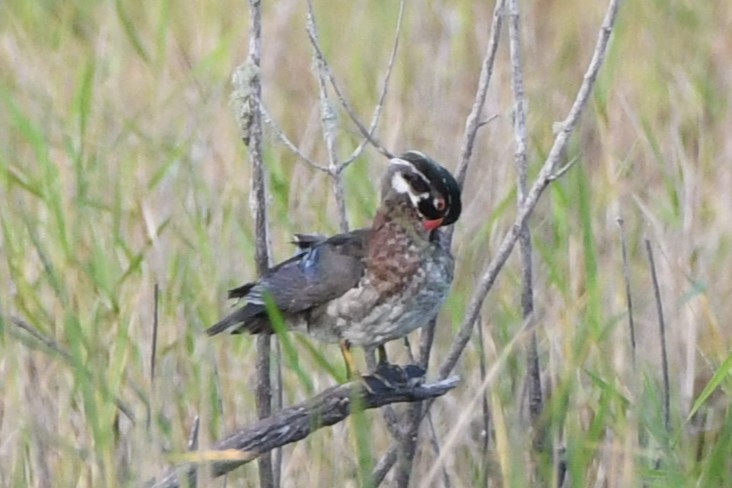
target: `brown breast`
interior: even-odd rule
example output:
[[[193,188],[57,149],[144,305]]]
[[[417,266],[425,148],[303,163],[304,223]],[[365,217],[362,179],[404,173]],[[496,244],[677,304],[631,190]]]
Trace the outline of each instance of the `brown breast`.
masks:
[[[384,299],[402,290],[413,277],[420,267],[423,258],[422,252],[429,243],[427,234],[420,228],[421,224],[417,216],[409,214],[410,208],[403,208],[400,204],[397,208],[381,208],[375,217],[369,241],[366,265],[372,284]]]

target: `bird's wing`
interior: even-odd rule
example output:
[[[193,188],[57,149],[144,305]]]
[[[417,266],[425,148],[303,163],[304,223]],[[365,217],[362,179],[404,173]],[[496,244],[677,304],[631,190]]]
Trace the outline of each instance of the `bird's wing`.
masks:
[[[270,297],[279,310],[285,314],[296,314],[325,303],[344,294],[348,290],[356,286],[364,271],[364,261],[368,239],[368,229],[361,229],[318,241],[314,239],[310,245],[303,247],[304,251],[280,263],[269,270],[266,275],[256,282],[248,283],[229,292],[229,298],[241,298],[246,300],[246,304],[207,330],[210,336],[230,329],[234,331],[272,332],[266,320],[266,296]]]
[[[276,267],[254,286],[246,297],[249,302],[264,302],[264,294],[269,294],[278,308],[283,312],[293,314],[315,307],[340,296],[357,284],[363,274],[365,252],[368,232],[360,230],[334,236],[320,241],[313,241],[306,251]]]

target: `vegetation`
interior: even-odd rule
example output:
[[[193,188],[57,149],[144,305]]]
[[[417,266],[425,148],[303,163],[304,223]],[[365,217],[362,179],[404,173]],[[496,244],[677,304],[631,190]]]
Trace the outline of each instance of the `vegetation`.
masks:
[[[201,416],[199,445],[204,448],[235,428],[254,421],[255,342],[247,337],[207,338],[200,333],[226,310],[226,289],[255,276],[249,166],[230,103],[230,75],[247,55],[247,10],[243,2],[101,2],[3,2],[0,25],[0,486],[135,486],[154,477],[185,451],[195,416]],[[624,3],[607,60],[566,157],[577,164],[548,188],[530,222],[534,248],[534,290],[539,356],[548,402],[541,417],[553,456],[531,456],[539,481],[528,467],[532,441],[528,426],[520,262],[512,257],[485,301],[477,333],[459,363],[460,386],[435,402],[422,429],[412,485],[527,486],[556,483],[556,459],[564,460],[570,486],[732,486],[731,329],[724,317],[732,316],[732,143],[731,2],[668,1]],[[417,147],[454,169],[489,33],[493,5],[457,0],[407,3],[396,63],[377,136],[393,152]],[[479,133],[464,192],[464,211],[453,240],[459,275],[438,323],[432,365],[439,364],[449,348],[476,280],[513,221],[516,199],[510,62],[504,32],[485,109],[494,118]],[[557,0],[522,4],[522,18],[530,176],[536,174],[552,143],[554,123],[566,115],[593,49],[606,3]],[[327,162],[303,2],[265,2],[262,79],[266,108],[283,131],[313,160]],[[369,122],[389,58],[399,5],[394,1],[332,2],[315,2],[321,43],[335,74],[362,120]],[[371,410],[283,449],[282,486],[368,486],[368,475],[392,441],[380,412]],[[328,177],[299,160],[273,136],[265,141],[273,253],[277,260],[290,255],[293,232],[338,232],[338,213]],[[282,402],[290,406],[334,384],[343,373],[338,349],[292,335],[282,346]],[[367,225],[377,201],[376,184],[386,161],[371,147],[344,172],[348,218],[352,227]],[[645,239],[653,249],[665,319],[671,406],[666,424],[657,309]],[[637,347],[632,348],[618,218],[623,220]],[[347,155],[360,143],[360,134],[340,112],[338,150]],[[239,486],[258,486],[255,463],[228,475]],[[157,348],[154,378],[151,365],[156,283],[159,287]],[[389,345],[390,357],[403,364],[409,360],[402,343]],[[28,328],[17,327],[9,317],[21,317]]]

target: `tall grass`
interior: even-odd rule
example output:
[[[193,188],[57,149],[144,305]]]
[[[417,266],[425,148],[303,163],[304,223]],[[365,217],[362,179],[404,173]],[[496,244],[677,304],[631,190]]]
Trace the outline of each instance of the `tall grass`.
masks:
[[[194,415],[202,416],[201,446],[255,417],[253,393],[254,349],[250,338],[208,339],[200,332],[226,311],[225,290],[254,276],[249,170],[229,102],[229,75],[246,54],[246,12],[242,2],[5,2],[0,9],[0,411],[0,486],[134,486],[158,474],[171,453],[183,452]],[[729,409],[732,270],[732,145],[730,3],[681,1],[625,3],[590,109],[566,157],[580,159],[573,170],[550,188],[531,221],[535,250],[536,306],[544,382],[551,394],[543,419],[557,449],[562,448],[571,486],[722,486],[731,484],[732,415]],[[419,148],[452,167],[472,99],[493,6],[465,1],[428,1],[407,7],[403,37],[379,135],[389,149]],[[457,439],[440,459],[453,486],[529,486],[523,360],[513,351],[485,393],[491,413],[491,431],[482,433],[482,408],[465,408],[481,384],[480,353],[494,363],[522,326],[518,261],[505,268],[482,313],[483,347],[468,348],[459,367],[463,385],[434,404],[433,417],[438,439]],[[506,44],[502,44],[486,112],[500,116],[482,129],[464,193],[465,210],[454,239],[459,273],[436,332],[435,362],[446,352],[476,277],[511,222],[514,194],[510,77]],[[530,169],[536,171],[552,140],[552,124],[566,111],[590,54],[604,4],[564,0],[523,5]],[[266,105],[283,129],[313,158],[325,161],[302,2],[265,2],[263,81]],[[322,45],[358,113],[368,120],[390,52],[397,2],[316,2]],[[284,449],[284,486],[368,485],[368,472],[391,441],[380,415],[370,412]],[[270,182],[273,251],[278,260],[289,255],[291,232],[336,232],[337,215],[329,183],[270,138],[265,149]],[[284,345],[284,400],[290,405],[333,383],[340,372],[338,349],[293,336]],[[384,161],[369,150],[345,175],[349,219],[355,226],[368,225]],[[642,244],[646,237],[653,243],[666,315],[671,379],[671,431],[664,430],[658,329],[648,264]],[[617,217],[625,219],[638,347],[635,365],[631,357]],[[154,284],[161,289],[156,379],[150,380]],[[437,458],[425,434],[412,477],[417,487]],[[11,323],[9,315],[21,317],[56,345],[48,347]],[[360,139],[343,116],[339,149],[350,152]],[[255,468],[248,465],[230,476],[245,486],[256,486]],[[551,459],[538,459],[545,483],[557,476]],[[392,344],[391,357],[407,361],[401,344]],[[118,402],[131,406],[134,422],[119,411]],[[487,460],[482,453],[484,435],[489,436]]]

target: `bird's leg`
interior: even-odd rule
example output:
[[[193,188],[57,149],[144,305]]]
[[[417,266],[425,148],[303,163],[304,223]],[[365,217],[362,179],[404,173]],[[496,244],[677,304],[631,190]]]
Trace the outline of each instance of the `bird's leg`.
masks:
[[[345,339],[341,339],[339,342],[340,349],[346,365],[346,371],[348,379],[352,379],[360,375],[357,371],[353,357],[351,351],[351,345],[349,341]]]
[[[373,377],[377,378],[384,385],[388,385],[392,387],[406,383],[407,379],[407,375],[405,369],[397,365],[389,363],[385,346],[382,344],[378,346],[377,352],[378,362],[376,368],[373,373]]]
[[[378,346],[377,357],[378,355],[378,366],[382,366],[388,364],[388,359],[386,350],[384,345],[382,344]]]

